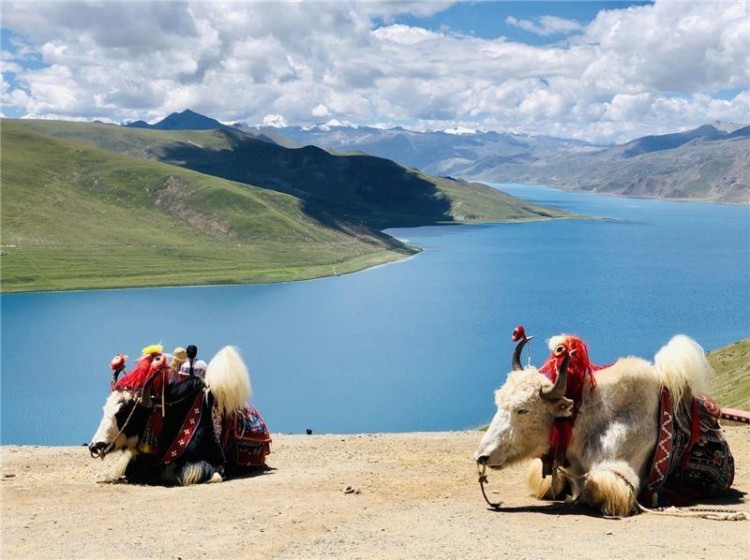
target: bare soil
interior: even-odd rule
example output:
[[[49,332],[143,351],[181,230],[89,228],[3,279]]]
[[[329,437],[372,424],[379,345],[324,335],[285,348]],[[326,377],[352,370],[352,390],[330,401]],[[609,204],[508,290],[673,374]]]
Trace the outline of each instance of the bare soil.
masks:
[[[274,435],[273,451],[268,461],[273,470],[261,475],[221,483],[182,488],[143,487],[111,482],[117,458],[109,457],[104,462],[91,459],[85,447],[2,447],[2,557],[6,559],[128,559],[409,558],[607,559],[750,559],[750,523],[643,514],[620,520],[605,519],[597,512],[556,502],[539,502],[527,496],[523,482],[525,466],[489,473],[489,498],[504,503],[500,511],[491,511],[482,499],[472,455],[481,435],[474,432],[357,435]],[[727,499],[700,504],[704,507],[750,512],[750,426],[730,425],[727,432],[736,462],[735,490]]]

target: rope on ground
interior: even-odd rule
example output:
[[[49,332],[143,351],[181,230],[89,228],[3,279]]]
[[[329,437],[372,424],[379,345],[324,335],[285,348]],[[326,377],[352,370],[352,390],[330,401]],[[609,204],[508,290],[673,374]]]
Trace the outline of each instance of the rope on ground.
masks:
[[[750,520],[750,515],[748,512],[715,508],[706,508],[694,507],[678,508],[673,506],[666,508],[661,508],[653,509],[647,508],[638,502],[635,503],[640,512],[656,515],[698,518],[721,521],[746,521]]]

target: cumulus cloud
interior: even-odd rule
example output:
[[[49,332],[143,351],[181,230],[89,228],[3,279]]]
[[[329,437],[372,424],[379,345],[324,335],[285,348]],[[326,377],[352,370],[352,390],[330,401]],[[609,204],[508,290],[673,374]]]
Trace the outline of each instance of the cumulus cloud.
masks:
[[[262,126],[277,127],[284,127],[288,125],[282,115],[274,114],[268,114],[263,117],[262,122]]]
[[[10,31],[10,47],[3,52],[2,105],[17,114],[65,118],[94,118],[116,121],[159,118],[189,108],[225,121],[282,126],[287,123],[306,125],[324,120],[437,129],[518,130],[607,141],[695,126],[714,119],[747,121],[750,54],[746,0],[719,3],[667,2],[602,11],[589,24],[547,15],[531,20],[508,17],[506,23],[539,35],[565,38],[565,42],[538,46],[500,39],[485,39],[444,29],[436,31],[398,22],[397,15],[427,16],[448,7],[449,3],[370,2],[356,3],[179,2],[3,3],[3,26]]]

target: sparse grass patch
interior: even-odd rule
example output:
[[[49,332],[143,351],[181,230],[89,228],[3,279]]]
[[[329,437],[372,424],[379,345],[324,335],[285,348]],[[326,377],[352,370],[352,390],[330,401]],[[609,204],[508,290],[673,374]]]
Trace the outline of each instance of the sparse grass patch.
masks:
[[[750,337],[710,352],[706,355],[716,374],[711,392],[712,396],[724,407],[750,410]]]

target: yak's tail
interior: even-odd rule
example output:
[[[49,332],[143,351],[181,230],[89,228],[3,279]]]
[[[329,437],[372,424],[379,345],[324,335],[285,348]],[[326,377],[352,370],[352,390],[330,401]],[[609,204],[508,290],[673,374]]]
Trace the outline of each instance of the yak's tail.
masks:
[[[679,403],[682,398],[706,392],[712,375],[712,369],[706,359],[704,349],[693,340],[684,335],[676,335],[655,355],[655,366],[660,376],[662,383],[670,392],[675,404]]]
[[[226,412],[230,412],[242,407],[251,397],[251,385],[248,371],[236,348],[229,346],[225,346],[213,357],[208,365],[205,380],[209,389],[214,396],[220,409]]]

